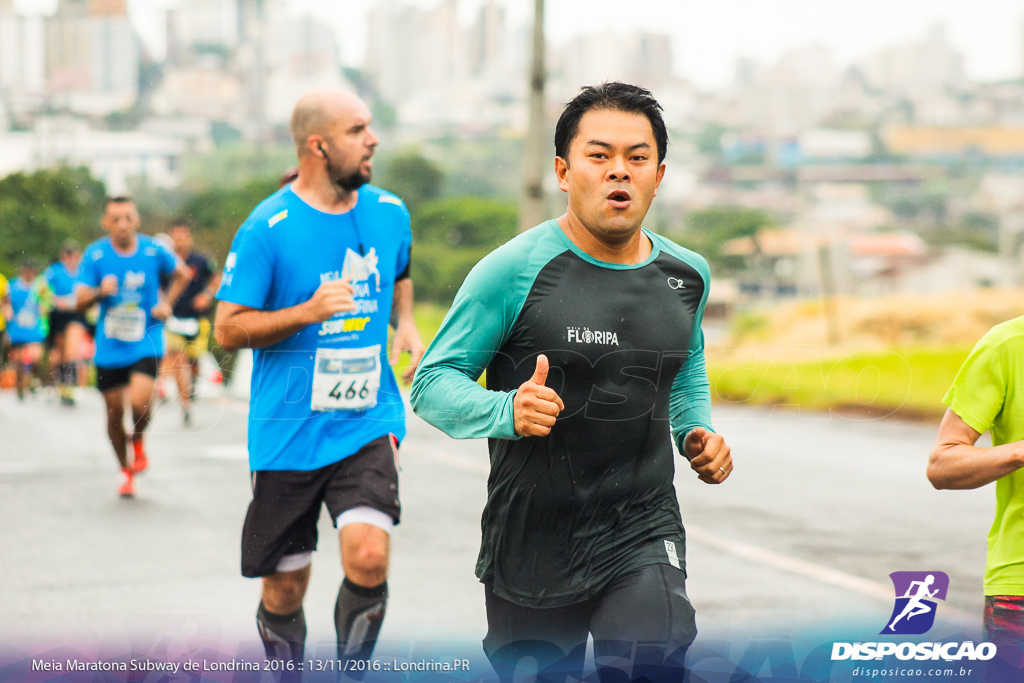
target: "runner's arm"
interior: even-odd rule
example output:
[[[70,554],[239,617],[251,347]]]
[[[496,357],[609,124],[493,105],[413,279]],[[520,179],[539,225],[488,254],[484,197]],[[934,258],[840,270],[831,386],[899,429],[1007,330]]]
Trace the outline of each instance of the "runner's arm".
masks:
[[[691,468],[702,482],[709,484],[720,484],[730,475],[733,468],[731,449],[725,442],[722,436],[714,432],[710,425],[710,409],[711,405],[709,385],[705,367],[703,349],[694,350],[675,380],[670,397],[670,424],[679,451],[689,462]]]
[[[975,489],[999,479],[1024,466],[1024,442],[1019,441],[998,446],[985,448],[974,445],[981,435],[950,408],[946,412],[940,425],[939,433],[927,467],[928,479],[936,489]]]
[[[190,303],[195,310],[200,313],[200,317],[206,317],[210,312],[215,294],[219,288],[221,280],[221,270],[213,268],[212,263],[208,258],[202,256],[202,266],[193,270],[193,282],[200,284],[200,290],[193,297]]]
[[[350,311],[356,309],[349,280],[335,280],[322,283],[310,299],[303,303],[290,307],[270,311],[257,309],[221,300],[218,305],[215,317],[215,340],[229,352],[242,348],[261,348],[273,345],[291,336],[309,325],[325,321],[337,313]]]
[[[208,314],[216,293],[220,286],[222,274],[218,271],[212,274],[206,287],[194,297],[192,304],[197,310],[202,311],[204,317]]]
[[[416,414],[454,438],[489,438],[518,439],[514,426],[513,391],[505,392],[488,390],[476,382],[503,343],[508,329],[516,318],[515,297],[509,296],[507,283],[512,279],[491,254],[473,269],[458,292],[453,304],[418,368],[412,385],[411,402]]]
[[[179,261],[172,272],[172,279],[167,289],[167,293],[164,301],[161,305],[166,305],[167,309],[166,313],[170,316],[170,310],[174,306],[191,279],[189,270]]]
[[[710,387],[705,364],[704,339],[701,327],[710,287],[710,272],[705,260],[698,256],[690,263],[702,277],[704,286],[701,300],[694,314],[692,331],[688,347],[688,356],[674,379],[669,401],[669,413],[671,433],[679,451],[690,463],[690,467],[702,482],[709,484],[720,484],[730,475],[733,468],[731,450],[721,435],[715,433],[711,425],[711,406]]]
[[[303,304],[274,311],[262,311],[221,300],[217,305],[214,327],[215,340],[230,353],[241,348],[261,348],[275,344],[285,339],[314,322]]]
[[[708,432],[714,433],[711,423],[711,405],[710,386],[705,364],[704,337],[702,328],[703,318],[710,291],[710,270],[706,261],[694,253],[690,264],[699,274],[703,281],[703,292],[693,318],[691,335],[687,344],[688,355],[674,380],[670,394],[669,413],[672,437],[680,453],[692,461],[692,456],[686,453],[684,443],[688,434],[696,428],[703,428]]]
[[[55,310],[75,312],[78,300],[73,289],[70,295],[58,296],[54,292],[53,280],[55,277],[54,266],[52,265],[40,276],[42,281],[49,290],[50,294],[51,310]]]
[[[87,258],[92,255],[92,251],[84,255],[76,285],[75,294],[76,299],[75,310],[83,313],[99,301],[115,293],[117,289],[116,278],[111,275],[107,277],[107,282],[97,266],[97,258]]]
[[[411,278],[404,278],[397,281],[394,286],[393,303],[393,316],[395,331],[392,341],[392,349],[391,362],[393,366],[398,363],[400,354],[407,350],[410,354],[410,361],[408,366],[402,370],[403,380],[407,383],[411,381],[418,365],[425,351],[425,347],[415,322],[413,303],[413,284]]]
[[[685,454],[683,445],[686,435],[696,428],[701,427],[710,432],[714,431],[711,425],[711,408],[710,385],[706,370],[703,343],[699,348],[693,349],[674,380],[671,392],[669,405],[671,432],[680,452]],[[698,329],[695,334],[701,335]]]
[[[79,282],[76,289],[76,303],[75,310],[78,312],[85,312],[102,298],[99,287],[93,287]]]

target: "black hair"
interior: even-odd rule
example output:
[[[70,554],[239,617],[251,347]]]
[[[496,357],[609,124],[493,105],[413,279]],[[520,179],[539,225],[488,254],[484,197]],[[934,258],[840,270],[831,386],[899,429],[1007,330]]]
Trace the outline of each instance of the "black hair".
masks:
[[[131,196],[125,195],[120,195],[116,196],[111,196],[106,198],[105,202],[105,206],[112,204],[125,204],[129,203],[134,204],[134,200]]]
[[[662,115],[663,108],[655,99],[650,91],[642,87],[618,82],[608,82],[595,86],[585,86],[565,107],[556,125],[554,139],[556,156],[567,160],[570,146],[572,141],[578,133],[579,123],[585,113],[595,109],[607,109],[644,115],[649,120],[657,146],[658,158],[659,163],[663,162],[667,152],[668,134]]]

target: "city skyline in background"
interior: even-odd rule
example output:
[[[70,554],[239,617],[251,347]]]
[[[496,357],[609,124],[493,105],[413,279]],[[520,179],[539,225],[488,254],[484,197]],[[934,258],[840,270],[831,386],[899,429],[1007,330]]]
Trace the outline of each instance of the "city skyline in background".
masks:
[[[787,0],[766,3],[755,0],[723,0],[714,4],[672,0],[635,0],[625,12],[615,0],[590,0],[582,12],[579,0],[547,0],[546,34],[553,45],[562,45],[579,36],[604,34],[620,37],[634,31],[657,31],[671,35],[675,74],[703,88],[723,88],[733,82],[737,60],[775,61],[790,49],[825,44],[839,65],[861,62],[873,53],[917,38],[936,22],[944,25],[953,46],[965,55],[965,74],[973,80],[996,81],[1024,76],[1024,7],[1013,0],[904,0],[899,3],[871,0],[858,3]],[[312,14],[332,28],[338,39],[340,60],[344,66],[363,67],[367,48],[366,23],[372,8],[382,0],[286,0],[290,12]],[[128,0],[129,17],[148,53],[160,62],[166,57],[166,10],[179,8],[184,0]],[[510,25],[525,25],[531,21],[532,2],[500,0],[497,4],[505,10]],[[56,10],[57,0],[14,0],[14,8],[23,13],[50,15]],[[458,3],[459,23],[468,25],[485,0],[462,0]],[[444,0],[408,0],[404,4],[426,10],[438,8]]]
[[[577,18],[567,0],[549,0],[544,131],[548,141],[561,107],[582,85],[617,79],[649,87],[662,105],[671,137],[667,174],[648,222],[656,229],[710,245],[714,266],[735,276],[733,291],[756,297],[807,296],[822,290],[822,244],[831,245],[835,287],[842,292],[928,291],[1024,282],[1024,47],[1024,9],[994,0],[977,0],[968,21],[959,19],[966,2],[905,2],[883,14],[873,0],[823,16],[825,3],[779,0],[766,18],[763,7],[725,1],[735,14],[729,20],[700,4],[637,0],[629,13],[600,10],[614,5],[596,0]],[[26,15],[24,0],[0,1],[0,176],[64,167],[84,167],[113,194],[147,192],[168,216],[183,196],[213,186],[236,187],[255,177],[274,182],[294,158],[287,120],[298,96],[312,88],[349,87],[366,99],[385,143],[377,165],[382,186],[402,196],[441,201],[444,196],[496,200],[514,215],[524,176],[521,160],[527,122],[531,29],[525,0],[351,0],[351,21],[343,27],[323,18],[323,9],[340,3],[279,0],[160,0],[143,6],[136,0],[59,0],[53,13],[39,0]],[[704,89],[688,70],[696,44],[679,32],[689,15],[707,18],[703,39],[723,43],[705,57],[730,74],[721,88]],[[540,181],[550,209],[565,201],[549,172]],[[160,60],[144,35],[147,15],[164,41]],[[824,28],[841,27],[850,40],[829,44]],[[388,164],[404,155],[405,172],[388,176]],[[746,34],[760,36],[740,51],[729,53]],[[987,77],[979,77],[978,63],[1000,64]],[[604,22],[618,16],[611,41]],[[451,259],[451,243],[439,251]]]

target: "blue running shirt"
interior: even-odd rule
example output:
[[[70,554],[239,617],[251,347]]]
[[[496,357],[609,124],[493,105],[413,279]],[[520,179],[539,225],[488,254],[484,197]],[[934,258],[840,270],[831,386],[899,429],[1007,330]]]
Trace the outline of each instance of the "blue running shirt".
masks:
[[[14,315],[8,326],[8,333],[12,344],[22,344],[45,341],[47,333],[46,322],[41,309],[41,292],[43,285],[38,279],[29,285],[19,278],[10,283],[10,299]]]
[[[322,213],[308,205],[286,186],[259,204],[239,230],[225,263],[224,273],[217,299],[267,312],[287,308],[309,301],[322,282],[348,277],[353,285],[357,309],[309,326],[275,345],[255,350],[248,433],[250,470],[315,470],[350,456],[372,440],[390,433],[405,437],[404,404],[387,358],[387,338],[396,278],[408,268],[411,237],[408,211],[398,197],[368,184],[359,189],[356,207],[343,214]]]
[[[100,300],[100,313],[96,336],[95,365],[106,368],[119,368],[128,366],[145,357],[162,357],[164,352],[163,323],[151,316],[151,310],[159,301],[160,277],[172,273],[178,262],[177,256],[151,237],[139,234],[135,251],[131,254],[122,254],[115,249],[109,237],[103,238],[91,244],[84,250],[78,282],[96,289],[107,275],[117,276],[118,290],[113,296]]]
[[[59,301],[65,301],[72,305],[74,303],[76,283],[80,267],[73,273],[68,271],[63,262],[57,261],[49,266],[44,272],[42,277],[47,284],[55,299]]]

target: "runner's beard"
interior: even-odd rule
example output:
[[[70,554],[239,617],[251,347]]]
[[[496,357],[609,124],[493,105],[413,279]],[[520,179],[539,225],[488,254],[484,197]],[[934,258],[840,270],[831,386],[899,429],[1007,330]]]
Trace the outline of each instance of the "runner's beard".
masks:
[[[365,174],[359,170],[346,176],[334,178],[334,182],[340,187],[348,192],[352,192],[358,189],[363,185],[369,182],[370,179],[369,174]]]
[[[370,173],[364,173],[359,169],[347,175],[342,176],[337,173],[329,157],[325,153],[325,159],[328,173],[333,183],[346,192],[354,192],[362,186],[370,181]]]

